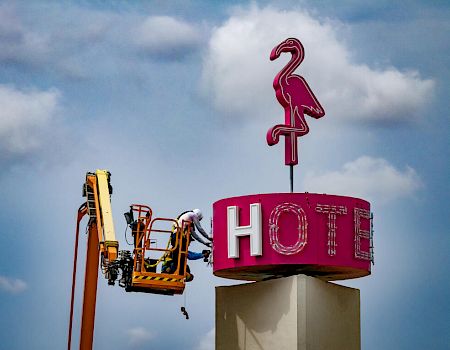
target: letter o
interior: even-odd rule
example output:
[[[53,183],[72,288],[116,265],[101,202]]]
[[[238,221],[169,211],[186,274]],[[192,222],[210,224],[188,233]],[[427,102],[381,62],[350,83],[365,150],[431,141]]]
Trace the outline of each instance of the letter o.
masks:
[[[282,203],[274,208],[270,214],[269,225],[270,244],[275,251],[284,255],[291,255],[296,254],[303,250],[303,249],[307,243],[307,221],[306,216],[303,210],[299,205],[291,203]],[[291,212],[296,216],[298,225],[298,239],[295,244],[288,246],[281,244],[279,238],[279,220],[282,213],[288,213]]]

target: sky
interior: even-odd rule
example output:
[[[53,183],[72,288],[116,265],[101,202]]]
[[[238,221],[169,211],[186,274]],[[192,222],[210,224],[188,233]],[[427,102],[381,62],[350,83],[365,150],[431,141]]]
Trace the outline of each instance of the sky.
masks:
[[[272,62],[268,58],[273,47],[290,36],[302,40],[306,58],[296,73],[303,75],[326,111],[324,119],[306,118],[311,132],[299,140],[299,164],[294,171],[294,190],[355,196],[370,200],[374,218],[375,263],[371,276],[339,283],[360,289],[362,349],[447,349],[450,343],[449,214],[449,56],[450,7],[446,1],[234,1],[0,1],[0,285],[0,349],[61,349],[66,347],[76,216],[86,172],[107,168],[112,174],[112,205],[117,236],[122,249],[128,249],[123,232],[126,226],[123,214],[131,203],[148,204],[159,217],[175,217],[185,209],[202,208],[207,228],[215,200],[244,194],[288,192],[290,171],[284,165],[283,146],[268,147],[264,138],[268,128],[282,121],[282,110],[275,97],[271,81],[287,61],[287,54]],[[190,264],[195,276],[184,296],[169,297],[125,292],[99,279],[94,349],[168,349],[209,350],[214,348],[214,287],[237,282],[213,277],[211,268],[198,261]],[[81,235],[76,324],[80,318],[82,276],[86,237]],[[191,319],[185,320],[179,310],[185,304]]]

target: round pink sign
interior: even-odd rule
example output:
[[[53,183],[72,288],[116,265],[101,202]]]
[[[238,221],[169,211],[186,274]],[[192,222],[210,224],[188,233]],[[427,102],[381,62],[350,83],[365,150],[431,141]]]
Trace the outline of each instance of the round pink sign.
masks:
[[[214,274],[220,277],[255,281],[298,274],[304,274],[318,277],[325,280],[335,280],[362,277],[370,274],[371,262],[373,262],[372,227],[372,219],[369,203],[363,199],[333,195],[306,193],[278,193],[250,195],[223,199],[213,203],[214,261]]]

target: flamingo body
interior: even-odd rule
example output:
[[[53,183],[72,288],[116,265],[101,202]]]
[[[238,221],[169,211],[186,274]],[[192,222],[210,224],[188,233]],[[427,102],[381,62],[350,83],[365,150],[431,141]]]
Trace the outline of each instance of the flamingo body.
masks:
[[[290,38],[281,43],[272,50],[270,57],[271,61],[277,59],[282,52],[290,52],[293,56],[288,63],[275,77],[273,84],[276,94],[276,98],[283,107],[285,112],[285,124],[276,125],[268,130],[267,135],[267,141],[270,146],[278,143],[280,135],[285,136],[285,165],[298,165],[297,137],[303,136],[309,132],[309,128],[304,117],[304,113],[315,118],[319,118],[325,115],[325,112],[304,78],[293,73],[303,60],[304,56],[304,50],[303,46],[298,39]]]

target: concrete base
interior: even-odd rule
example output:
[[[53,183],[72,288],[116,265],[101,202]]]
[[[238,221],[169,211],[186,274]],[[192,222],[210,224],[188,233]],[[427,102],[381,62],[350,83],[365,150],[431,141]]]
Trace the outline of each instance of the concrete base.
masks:
[[[326,350],[360,350],[360,299],[359,290],[338,285],[303,275],[289,277],[240,285],[221,287],[216,287],[216,350]]]

